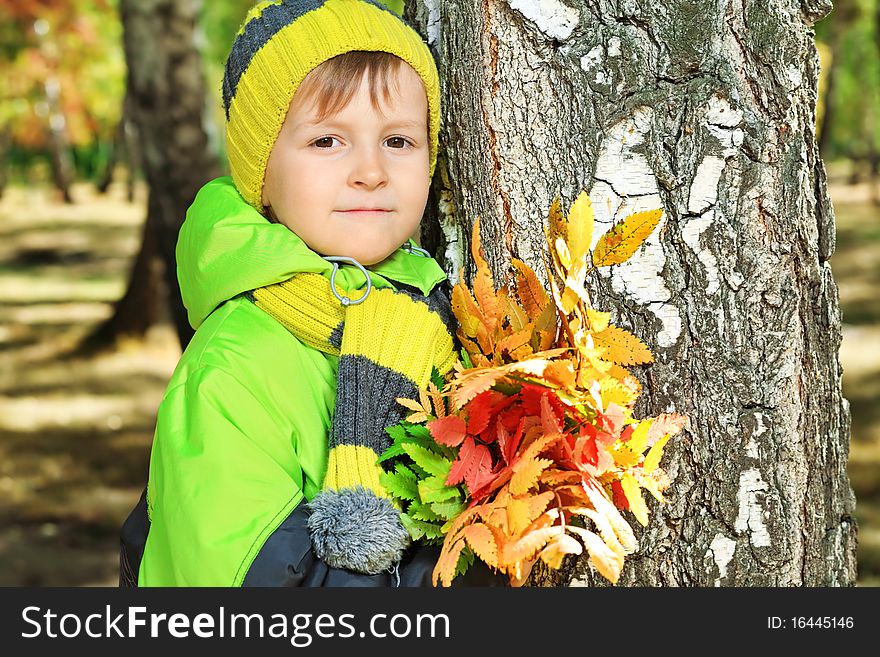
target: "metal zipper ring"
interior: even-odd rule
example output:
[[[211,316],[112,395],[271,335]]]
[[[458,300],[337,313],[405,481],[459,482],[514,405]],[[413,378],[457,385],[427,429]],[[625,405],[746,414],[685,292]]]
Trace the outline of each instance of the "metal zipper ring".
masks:
[[[327,256],[322,259],[332,263],[333,267],[330,278],[330,287],[333,294],[339,301],[343,307],[360,304],[365,300],[372,290],[372,284],[369,274],[363,265],[353,258],[342,256]],[[349,297],[340,295],[336,289],[335,282],[336,276],[338,272],[340,262],[353,265],[360,269],[366,280],[366,289],[363,295],[357,299],[353,299]]]

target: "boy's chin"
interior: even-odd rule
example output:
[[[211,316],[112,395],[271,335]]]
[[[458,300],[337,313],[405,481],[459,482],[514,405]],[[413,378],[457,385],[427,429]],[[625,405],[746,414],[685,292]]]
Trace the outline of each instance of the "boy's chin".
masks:
[[[396,247],[388,247],[384,249],[380,248],[366,249],[362,247],[353,247],[349,249],[339,249],[337,253],[321,255],[332,255],[343,256],[355,259],[359,263],[364,266],[371,266],[380,263],[394,253],[400,245]]]

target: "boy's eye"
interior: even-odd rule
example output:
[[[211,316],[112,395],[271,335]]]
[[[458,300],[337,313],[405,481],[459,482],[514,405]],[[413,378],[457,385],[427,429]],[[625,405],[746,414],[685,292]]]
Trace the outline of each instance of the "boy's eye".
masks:
[[[313,142],[313,146],[314,145],[320,148],[327,148],[332,147],[335,139],[334,137],[321,137]]]
[[[404,148],[411,143],[406,139],[402,137],[396,136],[397,137],[392,137],[385,141],[393,148],[397,149],[400,148]]]

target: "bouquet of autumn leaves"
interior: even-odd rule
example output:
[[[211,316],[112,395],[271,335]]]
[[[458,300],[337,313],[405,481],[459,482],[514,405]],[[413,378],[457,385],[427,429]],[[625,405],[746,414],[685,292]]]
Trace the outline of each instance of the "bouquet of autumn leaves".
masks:
[[[462,361],[445,381],[437,376],[417,400],[397,399],[413,413],[404,422],[388,429],[393,444],[380,457],[386,468],[381,481],[401,509],[401,520],[414,539],[443,545],[433,575],[433,583],[447,586],[473,563],[474,555],[496,570],[507,574],[513,586],[523,585],[537,559],[558,570],[565,556],[588,553],[597,571],[614,584],[618,579],[626,556],[637,547],[632,529],[620,511],[629,511],[645,526],[648,515],[642,488],[659,500],[669,481],[659,464],[665,443],[683,427],[686,417],[670,413],[638,420],[631,415],[642,386],[624,366],[653,362],[651,352],[637,337],[610,323],[610,313],[593,309],[584,283],[591,269],[626,261],[655,229],[663,210],[634,213],[611,227],[590,251],[594,222],[589,196],[582,192],[564,217],[558,197],[550,208],[546,233],[550,263],[547,272],[552,301],[532,269],[514,258],[515,280],[497,291],[480,245],[478,220],[473,229],[472,252],[477,270],[471,290],[461,280],[453,289],[452,306],[458,321]]]

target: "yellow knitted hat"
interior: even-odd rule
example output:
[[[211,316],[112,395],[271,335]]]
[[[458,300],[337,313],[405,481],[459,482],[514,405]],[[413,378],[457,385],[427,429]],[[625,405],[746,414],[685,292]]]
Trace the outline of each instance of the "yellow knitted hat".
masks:
[[[297,88],[309,72],[332,57],[351,51],[380,51],[396,55],[409,64],[420,76],[426,89],[429,111],[430,171],[433,176],[437,153],[440,101],[439,77],[431,52],[418,33],[402,19],[376,0],[274,0],[259,3],[248,14],[233,44],[227,61],[223,87],[223,97],[226,114],[226,146],[232,177],[239,192],[248,203],[262,212],[262,188],[268,159]]]

